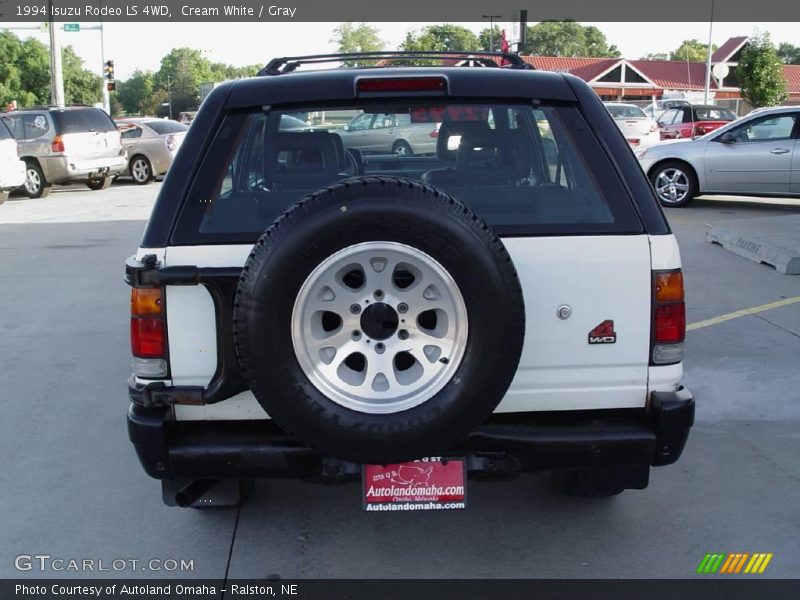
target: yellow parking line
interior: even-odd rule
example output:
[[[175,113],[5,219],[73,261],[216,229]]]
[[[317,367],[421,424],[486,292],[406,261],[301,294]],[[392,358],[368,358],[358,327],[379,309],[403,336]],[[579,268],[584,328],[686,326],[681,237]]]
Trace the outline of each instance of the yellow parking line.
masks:
[[[716,317],[694,323],[687,325],[686,330],[690,331],[717,324],[741,317],[755,314],[781,307],[791,305],[796,303],[800,303],[800,295],[782,300],[745,309],[729,313]]]

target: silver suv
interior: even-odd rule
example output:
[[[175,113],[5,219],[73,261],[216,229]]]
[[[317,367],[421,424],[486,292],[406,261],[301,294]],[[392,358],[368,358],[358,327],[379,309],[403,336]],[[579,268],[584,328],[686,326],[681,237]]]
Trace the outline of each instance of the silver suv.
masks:
[[[3,118],[17,141],[20,158],[26,162],[26,179],[21,189],[30,199],[47,196],[53,184],[85,182],[91,190],[106,189],[110,184],[113,177],[126,169],[127,161],[118,130],[109,116],[99,108],[81,107],[25,109],[4,114]]]

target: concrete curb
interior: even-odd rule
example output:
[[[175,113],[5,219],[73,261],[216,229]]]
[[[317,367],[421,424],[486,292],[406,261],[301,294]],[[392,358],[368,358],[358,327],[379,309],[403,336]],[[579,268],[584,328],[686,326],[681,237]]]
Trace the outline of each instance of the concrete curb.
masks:
[[[721,225],[713,226],[706,233],[707,241],[721,245],[725,249],[750,260],[772,266],[780,273],[788,275],[800,275],[800,215],[782,216],[729,221]]]

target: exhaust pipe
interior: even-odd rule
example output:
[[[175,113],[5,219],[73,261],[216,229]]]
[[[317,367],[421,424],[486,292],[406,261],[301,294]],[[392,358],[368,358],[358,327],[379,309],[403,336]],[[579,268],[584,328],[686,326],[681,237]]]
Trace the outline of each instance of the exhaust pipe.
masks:
[[[175,503],[180,507],[189,507],[213,488],[221,481],[217,479],[199,479],[191,482],[181,489],[175,494]]]

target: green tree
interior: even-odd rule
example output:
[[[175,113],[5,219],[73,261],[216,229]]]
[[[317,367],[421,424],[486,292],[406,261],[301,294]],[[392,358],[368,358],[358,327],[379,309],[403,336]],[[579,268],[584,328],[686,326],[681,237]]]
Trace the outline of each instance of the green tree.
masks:
[[[481,47],[478,37],[470,30],[462,26],[450,24],[444,24],[423,27],[420,31],[409,31],[401,46],[401,50],[410,51],[479,51]]]
[[[125,112],[129,114],[156,114],[147,110],[150,106],[151,98],[154,92],[154,75],[151,71],[144,72],[140,70],[136,70],[127,80],[119,83],[117,88],[116,97]]]
[[[640,60],[647,60],[651,61],[658,60],[669,60],[669,53],[650,53],[640,58]]]
[[[175,117],[179,112],[193,110],[198,106],[199,100],[200,83],[214,81],[213,74],[210,61],[203,56],[199,50],[184,47],[174,49],[162,58],[160,68],[154,78],[154,85],[156,89],[168,92],[172,102],[172,113]],[[158,112],[162,116],[168,114],[169,110],[166,106]]]
[[[684,40],[678,48],[670,53],[669,59],[676,61],[686,61],[707,62],[708,45],[701,42],[695,39]],[[712,45],[712,52],[717,50],[717,45]]]
[[[5,31],[0,34],[0,103],[4,104],[15,99],[20,108],[33,105],[50,103],[50,69],[48,48],[36,39],[30,38],[22,40],[12,33]],[[100,77],[85,69],[82,61],[70,46],[62,48],[62,63],[65,93],[65,102],[70,103],[94,103],[100,100],[101,81]]]
[[[501,41],[502,29],[497,25],[493,25],[491,29],[492,46],[490,49],[490,28],[485,28],[480,32],[478,37],[481,50],[496,52],[501,51]]]
[[[755,107],[772,106],[781,103],[787,96],[787,85],[783,72],[783,62],[768,33],[757,33],[750,38],[742,53],[736,72],[740,84],[742,96]]]
[[[366,23],[355,24],[351,22],[344,22],[333,30],[333,36],[329,41],[336,46],[336,52],[341,53],[372,52],[384,50],[385,42],[380,38],[379,29]],[[375,61],[345,61],[346,66],[357,66],[365,64],[373,64]]]
[[[83,61],[74,51],[70,45],[62,49],[62,67],[64,82],[65,103],[70,104],[92,104],[100,102],[102,98],[101,86],[103,82],[101,77],[83,68]]]
[[[589,57],[619,57],[621,54],[615,45],[609,45],[605,36],[596,26],[584,26],[572,20],[563,21],[544,21],[528,28],[527,36],[528,40],[525,51],[530,54],[549,56]]]
[[[777,51],[780,57],[785,64],[800,64],[800,48],[789,43],[784,42],[778,46]]]

